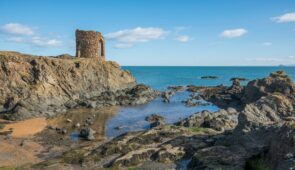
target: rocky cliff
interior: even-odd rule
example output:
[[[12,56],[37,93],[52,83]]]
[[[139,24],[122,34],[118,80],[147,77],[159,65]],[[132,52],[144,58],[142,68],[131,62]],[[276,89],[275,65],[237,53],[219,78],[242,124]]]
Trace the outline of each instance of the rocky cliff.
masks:
[[[117,92],[122,95],[127,93],[126,89],[130,89],[135,88],[136,82],[133,76],[127,71],[121,70],[120,66],[116,63],[111,61],[104,61],[94,58],[75,58],[68,56],[47,57],[27,55],[15,52],[0,52],[0,112],[7,113],[9,118],[18,119],[40,116],[51,116],[57,113],[65,111],[66,109],[80,106],[93,107],[97,107],[101,105],[106,104],[105,101],[98,101],[101,99],[106,100],[106,98],[114,101],[107,104],[112,105],[117,104],[114,98],[119,96],[114,96]],[[147,90],[148,88],[141,88],[137,86],[136,89],[140,89]]]

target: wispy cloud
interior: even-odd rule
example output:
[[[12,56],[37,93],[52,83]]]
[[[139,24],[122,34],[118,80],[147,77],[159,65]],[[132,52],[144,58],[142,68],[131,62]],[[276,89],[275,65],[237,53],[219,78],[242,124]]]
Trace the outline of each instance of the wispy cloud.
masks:
[[[168,32],[161,28],[150,27],[146,28],[139,27],[132,29],[128,29],[122,30],[115,32],[106,34],[106,38],[112,40],[116,40],[120,42],[129,43],[147,42],[151,40],[155,40],[163,38]]]
[[[280,23],[295,22],[295,12],[291,13],[287,13],[280,16],[274,17],[271,18],[271,20],[276,22],[279,23]]]
[[[220,35],[221,37],[228,38],[235,38],[240,37],[244,35],[248,32],[246,29],[242,28],[236,28],[238,29],[234,29],[224,30]]]
[[[10,34],[19,35],[33,35],[34,33],[33,29],[31,27],[17,23],[9,23],[7,24],[6,24],[0,27],[1,32]]]
[[[59,40],[55,39],[49,39],[42,37],[35,36],[34,38],[33,36],[30,42],[31,43],[38,46],[45,47],[54,47],[59,46],[63,43]]]
[[[176,40],[183,43],[190,42],[188,41],[192,40],[192,38],[186,35],[182,35],[177,37],[176,36]]]
[[[280,57],[263,57],[251,58],[247,58],[244,60],[251,62],[251,63],[255,63],[257,65],[278,65],[282,64],[287,65],[294,64],[295,62],[295,56],[282,56]]]
[[[271,46],[273,44],[270,42],[263,42],[262,45],[265,46]]]
[[[134,44],[139,43],[148,42],[152,40],[154,40],[163,39],[168,33],[169,32],[161,28],[151,27],[144,28],[142,27],[137,27],[133,29],[131,29],[119,30],[119,31],[106,34],[106,36],[105,37],[110,40],[114,40],[118,42],[120,42],[116,45],[116,48],[129,48],[133,46]]]
[[[31,45],[37,47],[57,47],[62,45],[62,41],[58,39],[54,38],[49,38],[44,36],[40,36],[35,32],[33,28],[22,24],[16,23],[9,23],[0,27],[0,30],[3,35],[4,33],[5,39],[5,40],[9,42],[26,44]]]
[[[35,46],[42,47],[57,47],[62,45],[62,41],[55,39],[50,39],[43,37],[34,36],[32,37],[9,37],[5,39],[9,42],[17,43],[21,43]]]

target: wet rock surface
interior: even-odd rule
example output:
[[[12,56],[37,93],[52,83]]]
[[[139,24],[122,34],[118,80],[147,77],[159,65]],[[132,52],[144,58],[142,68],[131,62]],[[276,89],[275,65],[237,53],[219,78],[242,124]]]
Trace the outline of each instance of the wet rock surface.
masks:
[[[84,128],[80,130],[79,136],[87,140],[94,140],[95,139],[94,134],[96,133],[92,128],[86,127],[88,128]]]
[[[145,120],[149,122],[150,122],[150,128],[153,128],[158,126],[165,125],[165,118],[161,116],[158,114],[153,114],[147,117],[146,118]]]
[[[180,126],[189,127],[195,127],[210,128],[219,131],[231,130],[235,128],[238,122],[237,120],[238,114],[238,113],[235,109],[231,108],[225,110],[222,109],[218,111],[213,113],[205,110],[200,113],[196,113],[189,117],[181,121],[176,123],[176,125]]]

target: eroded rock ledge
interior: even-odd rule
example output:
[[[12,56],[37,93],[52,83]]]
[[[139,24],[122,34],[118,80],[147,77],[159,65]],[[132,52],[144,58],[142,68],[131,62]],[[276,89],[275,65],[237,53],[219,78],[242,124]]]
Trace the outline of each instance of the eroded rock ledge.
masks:
[[[103,168],[120,168],[137,167],[145,169],[171,169],[170,164],[176,165],[172,169],[180,166],[184,163],[188,164],[184,166],[188,169],[271,169],[289,169],[295,167],[294,158],[295,158],[294,141],[295,135],[294,84],[290,78],[283,72],[275,72],[268,77],[261,79],[250,81],[247,86],[242,86],[235,80],[232,87],[196,87],[190,86],[189,90],[197,92],[198,97],[215,103],[226,109],[213,113],[206,111],[201,113],[197,113],[173,125],[160,125],[149,130],[129,133],[119,136],[104,144],[99,146],[76,149],[68,152],[64,155],[53,160],[44,162],[33,166],[35,168],[44,168],[49,166],[57,168],[63,166],[70,168],[75,167],[95,169]]]
[[[68,55],[63,55],[55,57],[44,57],[27,55],[15,52],[0,52],[0,113],[6,113],[6,118],[13,119],[22,119],[34,117],[44,116],[48,117],[65,111],[70,108],[85,107],[96,107],[114,105],[142,104],[153,99],[158,93],[147,86],[141,85],[137,85],[135,80],[131,73],[121,69],[117,63],[110,61],[104,61],[94,58],[74,58]]]

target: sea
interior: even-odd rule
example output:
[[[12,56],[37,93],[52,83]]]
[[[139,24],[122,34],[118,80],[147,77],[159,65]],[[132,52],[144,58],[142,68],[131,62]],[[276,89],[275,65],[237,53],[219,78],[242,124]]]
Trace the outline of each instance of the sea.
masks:
[[[251,80],[268,76],[272,72],[279,70],[283,70],[284,71],[295,80],[295,67],[156,67],[154,66],[144,67],[126,66],[122,69],[128,70],[133,74],[137,81],[137,83],[143,83],[155,89],[162,91],[166,90],[168,86],[180,85],[184,86],[188,85],[213,86],[222,84],[225,85],[231,85],[230,79],[234,77],[239,77]],[[160,97],[144,105],[120,107],[106,123],[106,128],[105,136],[112,138],[126,132],[148,129],[150,127],[149,123],[144,118],[152,114],[158,114],[165,117],[167,123],[170,124],[174,123],[193,114],[206,110],[214,112],[219,110],[219,108],[213,104],[206,106],[201,106],[187,107],[183,102],[189,97],[190,93],[185,91],[176,93],[171,99],[171,103],[164,103]],[[201,79],[202,76],[217,76],[217,79]],[[247,84],[245,80],[244,84]]]
[[[126,66],[122,69],[129,70],[133,74],[136,79],[138,83],[143,83],[150,86],[155,89],[160,90],[166,90],[167,86],[176,85],[194,85],[211,86],[223,84],[224,85],[231,85],[230,79],[234,77],[240,77],[245,78],[251,80],[268,76],[272,72],[276,71],[281,70],[285,71],[295,81],[295,67],[278,66],[266,67],[235,67],[237,66],[229,67],[214,67],[192,66],[188,67],[168,66],[163,67],[161,66]],[[218,76],[218,78],[213,80],[207,79],[201,79],[202,76]]]

